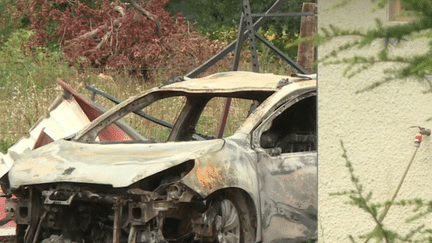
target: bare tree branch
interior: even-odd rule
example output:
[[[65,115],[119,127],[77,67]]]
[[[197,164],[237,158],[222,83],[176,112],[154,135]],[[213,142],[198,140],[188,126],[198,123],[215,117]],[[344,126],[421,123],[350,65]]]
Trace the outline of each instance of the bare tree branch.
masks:
[[[105,24],[95,29],[85,33],[84,34],[66,42],[65,41],[66,46],[67,46],[74,43],[78,41],[82,38],[91,38],[95,39],[96,38],[98,33],[101,32],[106,31],[108,27],[107,24]],[[117,19],[113,21],[113,23],[111,27],[111,31],[108,31],[102,38],[100,42],[95,49],[89,51],[94,51],[100,48],[108,39],[111,35],[113,31],[118,31],[121,25],[121,22]],[[118,6],[116,6],[113,10],[117,11],[123,18],[125,14],[125,10],[122,7]]]
[[[163,36],[163,31],[162,26],[160,22],[160,21],[157,16],[149,12],[143,8],[137,3],[136,4],[135,0],[126,0],[131,4],[144,15],[148,18],[155,22],[157,27],[157,33],[159,37]]]

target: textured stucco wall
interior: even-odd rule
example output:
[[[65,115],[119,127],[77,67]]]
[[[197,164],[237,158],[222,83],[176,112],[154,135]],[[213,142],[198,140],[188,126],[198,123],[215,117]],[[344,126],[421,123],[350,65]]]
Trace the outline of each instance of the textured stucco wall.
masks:
[[[427,121],[432,115],[432,94],[421,93],[429,86],[415,81],[397,81],[360,94],[355,94],[356,91],[382,79],[382,70],[392,66],[391,64],[380,64],[350,79],[344,78],[342,74],[345,65],[319,66],[318,92],[319,142],[319,242],[332,243],[349,242],[348,235],[356,236],[373,229],[375,225],[370,216],[355,206],[345,204],[347,196],[329,196],[330,193],[354,189],[343,158],[339,140],[343,140],[347,153],[366,192],[373,191],[374,202],[383,202],[391,198],[414,150],[413,141],[416,130],[409,126],[418,125],[432,129],[432,121]],[[354,0],[345,7],[337,9],[328,9],[333,4],[341,0],[319,1],[319,26],[324,27],[330,24],[345,28],[365,29],[374,27],[376,18],[380,18],[384,24],[392,24],[387,19],[387,8],[371,12],[372,6],[369,0]],[[425,137],[397,198],[402,199],[422,198],[426,201],[432,201],[432,138]],[[432,229],[432,216],[407,226],[404,222],[408,215],[412,215],[410,207],[392,207],[384,222],[389,228],[405,234],[416,225],[424,224]],[[394,54],[407,55],[424,50],[425,42],[417,41],[392,50]],[[351,37],[339,37],[318,48],[318,56],[323,56],[347,41]],[[361,54],[375,53],[380,43],[374,43],[371,47],[358,50]],[[356,50],[343,54],[348,56],[355,54]]]

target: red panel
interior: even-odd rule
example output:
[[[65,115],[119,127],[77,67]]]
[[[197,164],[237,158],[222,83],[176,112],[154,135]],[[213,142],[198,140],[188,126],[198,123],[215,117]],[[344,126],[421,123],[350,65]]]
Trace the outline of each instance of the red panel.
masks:
[[[5,206],[6,198],[2,197],[0,197],[0,219],[2,219],[6,217]],[[2,229],[10,228],[14,228],[16,227],[16,223],[14,221],[10,221],[10,222],[0,227],[0,236],[1,236],[1,233]],[[1,194],[3,193],[0,188],[0,192]],[[1,237],[0,237],[0,240],[3,238]],[[7,241],[2,241],[0,242],[5,242]]]
[[[42,130],[32,149],[33,150],[49,143],[53,142],[54,140],[50,137]]]
[[[131,139],[128,134],[127,134],[121,130],[121,128],[114,124],[112,124],[103,130],[99,133],[99,137],[101,141],[122,141],[131,140]]]
[[[93,102],[83,95],[74,90],[74,89],[61,80],[57,79],[58,84],[65,90],[72,94],[72,95],[80,106],[83,111],[90,121],[92,121],[104,113],[99,110],[92,104]],[[131,140],[131,137],[123,130],[118,126],[116,124],[112,124],[101,132],[99,135],[100,140],[105,141],[120,141]]]

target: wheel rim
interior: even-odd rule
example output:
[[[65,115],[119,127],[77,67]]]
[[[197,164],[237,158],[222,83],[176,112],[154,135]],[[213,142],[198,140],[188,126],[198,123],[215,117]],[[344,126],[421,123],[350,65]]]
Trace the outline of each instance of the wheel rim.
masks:
[[[218,236],[218,241],[222,243],[240,243],[241,228],[240,223],[239,215],[237,210],[234,204],[230,200],[224,199],[221,203],[221,225],[220,232]]]

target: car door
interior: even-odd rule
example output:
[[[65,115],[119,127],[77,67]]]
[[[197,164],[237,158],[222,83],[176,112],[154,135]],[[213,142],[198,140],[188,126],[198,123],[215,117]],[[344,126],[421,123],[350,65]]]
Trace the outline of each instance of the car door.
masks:
[[[281,105],[254,130],[252,138],[253,149],[258,153],[258,174],[260,186],[260,199],[263,242],[301,242],[317,238],[317,151],[316,106],[316,93],[312,92],[298,96]]]

